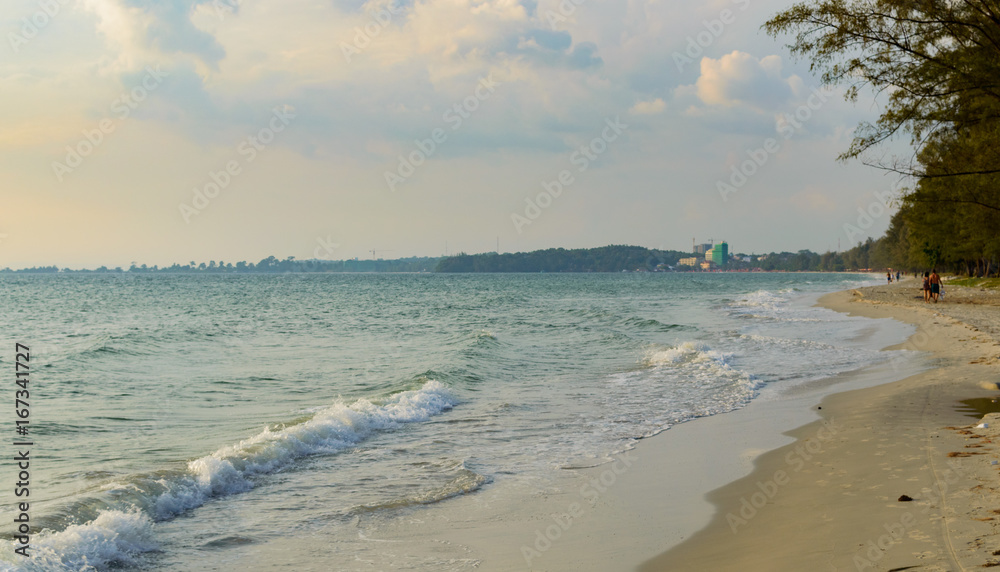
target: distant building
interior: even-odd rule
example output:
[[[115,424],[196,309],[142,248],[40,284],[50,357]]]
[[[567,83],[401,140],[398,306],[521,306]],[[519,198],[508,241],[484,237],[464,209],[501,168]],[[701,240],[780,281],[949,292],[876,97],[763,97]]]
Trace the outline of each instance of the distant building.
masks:
[[[678,265],[694,267],[699,266],[700,258],[696,257],[691,257],[689,258],[683,258],[678,261]]]
[[[702,270],[710,270],[712,267],[712,262],[708,261],[703,261],[705,262],[701,262],[700,266]]]
[[[703,255],[707,252],[713,248],[713,244],[709,243],[699,244],[694,246],[694,254]]]
[[[710,261],[719,267],[726,267],[729,257],[728,252],[728,244],[724,241],[713,246],[705,255],[706,261]]]

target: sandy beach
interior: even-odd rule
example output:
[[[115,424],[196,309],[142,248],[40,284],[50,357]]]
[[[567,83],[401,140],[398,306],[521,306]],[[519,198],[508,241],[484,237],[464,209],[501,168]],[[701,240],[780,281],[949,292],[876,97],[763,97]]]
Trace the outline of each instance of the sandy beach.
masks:
[[[997,386],[1000,376],[1000,293],[971,288],[947,287],[945,302],[924,304],[916,279],[893,284],[835,293],[822,297],[819,304],[837,311],[873,318],[892,318],[917,325],[916,333],[898,348],[931,353],[934,367],[922,373],[876,387],[827,395],[815,409],[821,418],[786,434],[797,440],[758,457],[751,474],[709,493],[716,510],[708,527],[641,566],[641,571],[690,570],[966,570],[1000,563],[1000,449],[1000,419]],[[989,428],[976,428],[983,420]]]

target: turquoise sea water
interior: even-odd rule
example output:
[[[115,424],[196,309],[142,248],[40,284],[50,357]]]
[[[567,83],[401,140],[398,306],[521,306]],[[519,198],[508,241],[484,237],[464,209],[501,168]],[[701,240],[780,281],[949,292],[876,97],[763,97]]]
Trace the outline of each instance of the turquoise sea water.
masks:
[[[31,347],[32,560],[13,554],[14,470],[5,464],[1,568],[35,570],[152,570],[223,569],[247,550],[267,550],[288,535],[321,534],[343,556],[328,569],[382,569],[351,557],[367,516],[419,514],[485,488],[542,482],[566,468],[593,466],[678,422],[735,409],[756,398],[777,399],[786,388],[888,359],[873,342],[872,329],[891,327],[810,306],[817,294],[860,285],[875,277],[843,274],[635,274],[611,275],[33,275],[0,277],[0,324],[5,332],[0,367],[12,374],[15,342]],[[13,412],[6,422],[13,438]],[[440,569],[431,562],[413,568]]]

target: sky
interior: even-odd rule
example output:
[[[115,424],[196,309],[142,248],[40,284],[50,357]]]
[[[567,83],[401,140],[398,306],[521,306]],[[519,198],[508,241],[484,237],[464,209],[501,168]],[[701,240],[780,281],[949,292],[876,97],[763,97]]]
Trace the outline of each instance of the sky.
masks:
[[[786,0],[370,0],[4,0],[0,33],[0,268],[51,265],[74,268],[261,259],[268,256],[314,259],[383,258],[468,253],[629,244],[688,251],[693,241],[727,240],[733,253],[845,249],[867,236],[881,237],[893,211],[874,207],[897,180],[857,162],[837,162],[859,122],[876,120],[882,102],[863,95],[856,104],[843,101],[844,87],[822,90],[808,63],[790,57],[786,38],[769,38],[760,26],[792,3]]]

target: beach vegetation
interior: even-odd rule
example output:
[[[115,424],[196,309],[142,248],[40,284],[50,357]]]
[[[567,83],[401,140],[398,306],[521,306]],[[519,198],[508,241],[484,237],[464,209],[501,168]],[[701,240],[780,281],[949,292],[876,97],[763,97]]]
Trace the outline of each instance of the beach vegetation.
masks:
[[[866,249],[880,261],[872,266],[903,269],[940,268],[972,276],[1000,275],[1000,154],[1000,3],[996,0],[928,1],[891,0],[810,0],[796,4],[773,17],[763,27],[772,36],[792,34],[791,54],[810,59],[810,68],[828,86],[844,86],[847,100],[854,101],[866,90],[885,100],[878,118],[860,123],[849,147],[838,157],[842,160],[858,159],[865,164],[896,174],[907,181],[893,205],[899,207],[885,236]],[[882,152],[888,142],[907,136],[913,154],[903,158]]]
[[[1000,289],[1000,278],[981,278],[968,277],[949,280],[947,283],[951,285],[977,288]]]

